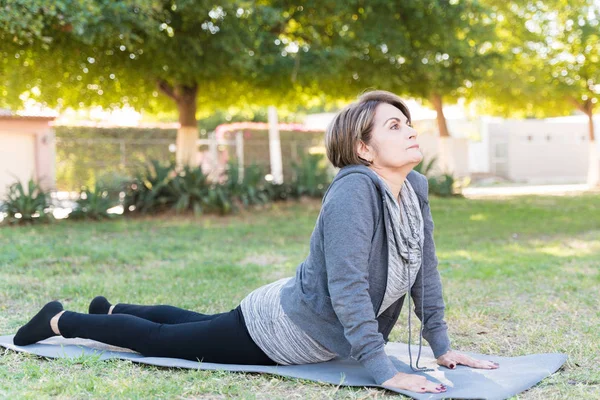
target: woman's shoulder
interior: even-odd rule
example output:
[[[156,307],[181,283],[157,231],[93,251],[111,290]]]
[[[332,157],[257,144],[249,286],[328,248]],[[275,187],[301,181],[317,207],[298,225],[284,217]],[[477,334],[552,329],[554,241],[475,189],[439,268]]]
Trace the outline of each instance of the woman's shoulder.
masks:
[[[363,173],[348,173],[340,177],[336,177],[325,193],[322,203],[321,214],[328,216],[336,215],[341,218],[357,218],[370,216],[374,219],[378,218],[381,212],[381,196],[378,192],[377,185],[370,176]]]
[[[347,174],[336,178],[330,185],[325,193],[322,201],[324,205],[327,203],[337,203],[341,202],[346,203],[350,202],[355,203],[362,203],[365,205],[369,204],[373,205],[377,202],[378,194],[377,184],[372,177],[364,173],[357,172]]]

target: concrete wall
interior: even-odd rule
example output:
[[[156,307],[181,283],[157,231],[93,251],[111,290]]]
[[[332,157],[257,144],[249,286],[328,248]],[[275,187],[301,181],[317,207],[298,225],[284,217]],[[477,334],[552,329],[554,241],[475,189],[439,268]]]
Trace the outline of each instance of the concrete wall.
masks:
[[[8,186],[18,180],[24,183],[33,178],[46,190],[53,189],[55,185],[55,147],[54,134],[48,123],[54,118],[38,117],[28,117],[0,116],[0,198],[4,197]]]
[[[517,182],[540,183],[560,183],[585,182],[588,168],[589,152],[589,139],[586,124],[552,122],[541,120],[507,120],[500,122],[489,123],[491,172]]]

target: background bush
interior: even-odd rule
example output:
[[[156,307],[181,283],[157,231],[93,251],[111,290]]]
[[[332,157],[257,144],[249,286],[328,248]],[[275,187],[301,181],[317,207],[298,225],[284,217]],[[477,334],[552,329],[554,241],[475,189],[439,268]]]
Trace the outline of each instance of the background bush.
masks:
[[[0,206],[0,211],[7,214],[5,221],[12,224],[19,223],[47,222],[53,219],[48,193],[43,190],[33,179],[30,179],[25,187],[19,180],[11,185],[8,191]]]
[[[422,159],[424,160],[414,168],[414,170],[421,173],[427,177],[429,186],[429,194],[431,194],[443,197],[458,196],[463,196],[460,192],[462,186],[452,174],[448,173],[444,173],[440,175],[432,175],[433,168],[437,162],[437,157],[433,157],[429,160]]]
[[[109,214],[107,211],[119,204],[118,198],[111,198],[109,191],[97,183],[93,190],[86,188],[82,189],[76,202],[76,206],[67,218],[72,219],[86,219],[99,220],[112,218],[117,216],[119,214]]]

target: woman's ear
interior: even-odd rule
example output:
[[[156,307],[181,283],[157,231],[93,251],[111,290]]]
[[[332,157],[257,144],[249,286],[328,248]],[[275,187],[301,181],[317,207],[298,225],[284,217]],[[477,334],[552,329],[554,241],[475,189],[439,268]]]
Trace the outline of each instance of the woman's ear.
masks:
[[[373,161],[373,157],[372,152],[370,146],[366,144],[363,140],[360,140],[357,144],[357,148],[356,150],[359,157],[360,158],[368,162],[372,162]]]

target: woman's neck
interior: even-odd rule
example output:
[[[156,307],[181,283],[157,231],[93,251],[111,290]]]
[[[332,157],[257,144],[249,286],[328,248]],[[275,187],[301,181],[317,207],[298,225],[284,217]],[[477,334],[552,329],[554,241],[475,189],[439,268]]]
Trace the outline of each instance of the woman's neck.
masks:
[[[369,167],[381,177],[388,186],[393,194],[395,199],[399,202],[399,197],[401,189],[408,174],[402,171],[388,171],[380,169]]]

